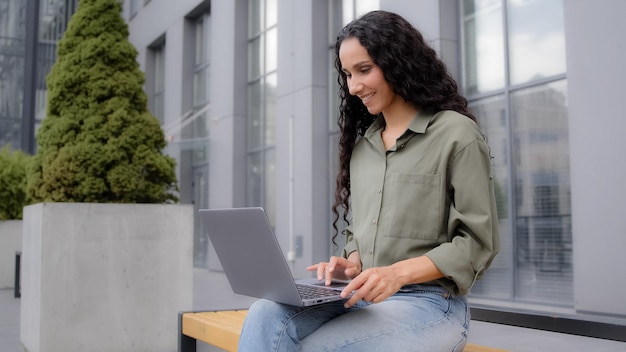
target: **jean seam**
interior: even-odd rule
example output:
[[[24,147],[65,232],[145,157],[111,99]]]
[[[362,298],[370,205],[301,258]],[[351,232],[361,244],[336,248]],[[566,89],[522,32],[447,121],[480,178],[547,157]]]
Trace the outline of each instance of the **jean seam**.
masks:
[[[289,334],[286,333],[290,322],[297,317],[307,311],[313,310],[318,306],[310,306],[302,307],[286,318],[282,323],[283,328],[278,335],[276,339],[276,343],[274,344],[274,348],[272,349],[277,351],[279,347],[284,336]],[[298,344],[301,337],[297,336]]]
[[[307,310],[308,307],[302,307],[302,309],[300,309],[289,315],[281,323],[282,327],[281,331],[277,334],[274,345],[272,349],[274,351],[278,351],[281,344],[282,338],[286,335],[290,335],[285,331],[287,331],[289,324],[292,320],[303,312]]]

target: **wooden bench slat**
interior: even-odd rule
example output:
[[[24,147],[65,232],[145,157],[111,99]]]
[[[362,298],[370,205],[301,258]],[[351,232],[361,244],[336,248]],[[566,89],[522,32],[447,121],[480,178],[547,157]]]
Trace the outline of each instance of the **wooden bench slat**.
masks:
[[[190,312],[183,314],[182,321],[182,334],[215,346],[230,352],[236,352],[238,348],[238,343],[240,334],[244,320],[247,314],[247,310],[239,310],[235,311]],[[467,343],[463,352],[508,352],[507,350],[479,345],[471,343]]]
[[[237,315],[238,321],[235,316],[227,314],[215,314],[218,312],[204,312],[202,313],[187,313],[183,314],[182,333],[193,338],[210,344],[227,351],[237,352],[238,347],[238,342],[245,315]]]
[[[233,312],[205,312],[203,313],[198,313],[193,317],[196,319],[205,321],[209,323],[213,323],[224,324],[235,327],[241,329],[243,322],[245,318],[245,315],[237,314]]]
[[[501,349],[484,346],[471,343],[467,343],[464,348],[462,352],[510,352],[507,350]]]

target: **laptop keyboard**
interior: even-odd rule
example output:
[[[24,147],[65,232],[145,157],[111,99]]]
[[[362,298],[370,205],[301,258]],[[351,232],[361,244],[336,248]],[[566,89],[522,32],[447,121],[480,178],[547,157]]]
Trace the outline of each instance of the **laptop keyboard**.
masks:
[[[302,299],[312,299],[322,297],[334,296],[340,293],[340,291],[321,286],[311,286],[299,284],[296,284],[297,287]]]

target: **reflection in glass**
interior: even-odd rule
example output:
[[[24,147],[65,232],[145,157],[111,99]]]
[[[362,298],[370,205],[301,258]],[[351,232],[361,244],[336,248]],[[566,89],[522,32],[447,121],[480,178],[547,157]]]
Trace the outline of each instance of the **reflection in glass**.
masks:
[[[510,69],[511,84],[517,84],[565,73],[566,67],[563,11],[562,0],[545,0],[539,1],[517,0],[508,0],[508,18]]]
[[[204,34],[205,30],[204,19],[201,15],[195,22],[195,49],[194,64],[197,65],[205,61],[206,60],[205,47],[205,36]]]
[[[247,126],[248,134],[248,150],[254,150],[262,146],[263,136],[263,127],[261,111],[261,100],[262,94],[260,81],[256,81],[248,86],[248,104],[247,108],[248,112]]]
[[[15,35],[12,33],[3,33],[5,29],[1,27],[0,36],[0,141],[0,148],[10,144],[12,149],[19,149],[21,146],[21,136],[22,102],[24,83],[24,37],[5,37],[1,35]],[[3,25],[9,22],[7,17],[12,14],[4,12],[0,14],[0,20],[7,20]],[[5,10],[9,10],[0,8],[0,11]]]
[[[254,36],[258,34],[264,26],[263,15],[261,8],[263,7],[263,1],[257,0],[248,1],[249,6],[248,9],[248,18],[249,28],[248,32],[249,36]]]
[[[262,50],[262,37],[257,37],[250,40],[248,44],[248,53],[249,57],[248,64],[248,79],[251,80],[258,78],[263,70],[263,58],[261,54]]]
[[[194,72],[193,77],[193,106],[196,107],[201,105],[206,102],[207,93],[206,90],[207,83],[206,80],[206,74],[205,69],[201,69]]]
[[[194,262],[194,267],[200,267],[204,268],[208,267],[208,239],[205,233],[204,224],[199,216],[194,216],[194,254],[193,258]],[[194,197],[197,201],[194,204],[194,214],[198,214],[198,210],[208,208],[208,166],[194,168]]]
[[[266,36],[266,48],[265,52],[266,58],[266,63],[265,72],[268,73],[277,70],[278,40],[278,35],[277,26],[267,31]]]
[[[512,276],[513,272],[513,236],[510,229],[510,218],[508,214],[509,204],[509,196],[508,192],[509,186],[508,139],[508,124],[506,124],[505,101],[503,94],[493,97],[484,99],[471,103],[470,108],[472,112],[477,118],[480,127],[488,142],[492,158],[492,174],[494,178],[494,184],[501,242],[500,252],[493,262],[490,268],[481,280],[477,281],[471,291],[473,296],[488,298],[511,298],[513,294]]]
[[[190,126],[191,131],[192,135],[192,140],[200,142],[201,143],[193,143],[194,147],[192,151],[193,151],[193,165],[196,165],[208,162],[208,143],[205,141],[208,136],[208,113],[205,112],[196,118]]]
[[[151,50],[153,57],[153,81],[152,112],[162,125],[164,121],[164,107],[165,85],[165,45],[163,44]]]
[[[252,206],[263,206],[266,211],[271,222],[274,221],[275,198],[274,194],[275,170],[275,123],[276,119],[278,54],[277,5],[277,0],[249,0],[249,19],[250,29],[248,37],[248,87],[247,124],[248,142],[247,146],[248,154],[248,174],[247,205]]]
[[[338,130],[339,102],[339,85],[337,82],[338,78],[338,74],[335,68],[335,55],[334,50],[330,50],[329,53],[329,84],[330,86],[328,90],[329,94],[329,111],[328,116],[329,118],[328,123],[329,131],[333,132]]]
[[[573,305],[573,284],[571,254],[572,250],[569,152],[566,81],[562,80],[554,83],[518,91],[512,95],[512,120],[515,180],[515,212],[517,239],[517,258],[518,274],[516,278],[518,290],[517,295],[524,300],[553,303],[559,305]]]
[[[277,0],[265,0],[266,2],[266,22],[265,27],[268,28],[276,25],[277,23],[278,10],[277,7]]]
[[[379,0],[342,0],[342,14],[343,22],[342,26],[347,24],[354,19],[357,18],[366,13],[380,8]]]
[[[209,84],[208,79],[209,68],[208,43],[206,40],[208,27],[208,14],[203,14],[194,20],[194,63],[192,81],[192,106],[196,111],[204,107],[208,102],[208,93],[207,88]],[[208,145],[206,141],[209,132],[208,115],[208,111],[197,117],[186,129],[185,137],[190,139],[188,142],[192,157],[192,165],[198,165],[208,162]],[[201,199],[195,199],[197,203]],[[208,198],[208,194],[203,196]]]
[[[154,53],[154,65],[155,69],[154,82],[155,88],[154,86],[156,92],[162,92],[165,88],[164,80],[165,78],[165,63],[164,50],[165,48],[163,44],[157,48],[155,48]]]
[[[463,0],[463,39],[463,85],[465,94],[469,95],[503,88],[505,83],[505,67],[502,5],[500,0]]]
[[[263,185],[263,167],[262,152],[248,153],[247,190],[247,206],[258,206],[262,205]]]
[[[272,73],[265,78],[265,124],[264,128],[265,136],[265,144],[266,146],[275,144],[276,117],[277,93],[277,73]]]
[[[264,165],[264,184],[265,188],[263,193],[264,197],[263,206],[270,219],[275,219],[276,211],[276,201],[275,197],[276,193],[276,159],[274,146],[264,152],[265,156]]]
[[[354,18],[355,18],[359,17],[368,12],[379,9],[380,7],[380,1],[378,0],[354,0],[355,4],[354,6],[355,8]],[[351,0],[349,0],[344,0],[344,2],[347,2]]]

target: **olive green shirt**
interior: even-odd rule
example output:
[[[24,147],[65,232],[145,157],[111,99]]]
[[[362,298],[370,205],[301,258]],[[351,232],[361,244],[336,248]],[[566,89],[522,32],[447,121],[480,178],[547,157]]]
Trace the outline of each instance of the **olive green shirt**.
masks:
[[[385,151],[381,134],[385,125],[384,118],[378,118],[356,144],[351,157],[350,180],[352,224],[346,231],[347,241],[344,251],[344,257],[357,250],[361,258],[363,269],[390,265],[399,261],[424,255],[430,258],[445,277],[435,282],[457,295],[464,295],[488,267],[499,250],[499,234],[493,183],[490,174],[490,157],[488,147],[477,125],[469,118],[453,111],[442,111],[433,115],[418,113],[405,133],[396,141],[396,145]]]

